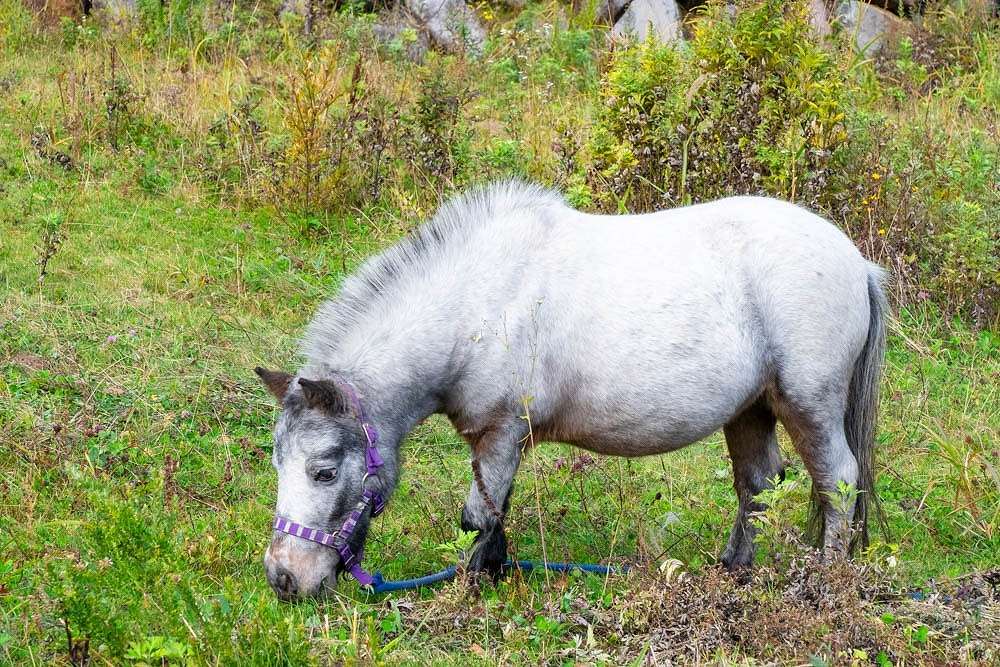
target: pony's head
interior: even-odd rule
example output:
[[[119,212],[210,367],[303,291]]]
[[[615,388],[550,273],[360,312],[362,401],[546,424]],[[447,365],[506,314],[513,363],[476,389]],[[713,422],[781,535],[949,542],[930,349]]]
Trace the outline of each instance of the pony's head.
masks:
[[[373,470],[372,456],[378,458],[372,439],[373,431],[366,431],[359,403],[350,386],[331,381],[298,378],[283,372],[257,368],[256,372],[282,407],[274,432],[273,465],[278,473],[278,486],[275,527],[264,561],[268,581],[279,597],[288,600],[309,596],[320,596],[334,589],[339,573],[351,568],[350,553],[360,558],[367,535],[371,513],[382,504],[381,481]]]

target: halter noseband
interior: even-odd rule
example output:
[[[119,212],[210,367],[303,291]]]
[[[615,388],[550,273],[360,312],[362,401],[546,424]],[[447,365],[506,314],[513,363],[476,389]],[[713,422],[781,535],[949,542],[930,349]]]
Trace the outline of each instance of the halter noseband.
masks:
[[[331,534],[317,529],[306,527],[279,516],[274,519],[273,529],[335,549],[341,557],[344,569],[363,586],[370,586],[375,579],[361,567],[361,554],[355,554],[347,543],[365,509],[371,504],[371,518],[377,517],[385,508],[385,499],[380,490],[376,491],[364,489],[362,497],[339,530]],[[369,478],[377,478],[378,468],[384,464],[376,448],[378,436],[374,426],[365,417],[362,406],[353,387],[346,383],[340,383],[341,388],[348,394],[358,413],[361,426],[366,438],[366,450],[365,455],[367,471],[362,481],[363,488]]]

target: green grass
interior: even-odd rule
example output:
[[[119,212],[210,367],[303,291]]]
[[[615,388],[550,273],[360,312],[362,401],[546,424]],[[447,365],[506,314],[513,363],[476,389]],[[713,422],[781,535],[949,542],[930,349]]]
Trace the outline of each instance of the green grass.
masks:
[[[249,31],[199,28],[191,39],[169,32],[191,17],[175,15],[134,39],[105,40],[38,29],[27,14],[7,2],[0,9],[0,582],[0,664],[486,664],[800,663],[829,664],[957,662],[989,664],[1000,656],[996,593],[988,581],[1000,567],[1000,337],[989,313],[991,276],[969,280],[951,263],[938,274],[942,290],[923,291],[935,267],[910,258],[912,237],[865,249],[918,272],[901,274],[883,387],[879,489],[890,533],[851,566],[815,562],[801,542],[809,480],[786,440],[791,488],[780,490],[750,583],[721,575],[712,567],[736,515],[730,467],[721,436],[670,455],[635,461],[587,456],[562,445],[542,445],[521,466],[508,532],[518,558],[631,564],[628,576],[514,574],[495,589],[456,582],[431,591],[368,597],[347,581],[330,600],[283,605],[269,591],[261,568],[277,486],[269,461],[275,406],[251,371],[256,364],[294,369],[297,338],[314,309],[364,257],[393,241],[432,210],[441,196],[473,180],[516,173],[559,184],[579,206],[599,201],[589,144],[607,62],[600,55],[600,33],[578,18],[565,27],[557,5],[541,3],[498,24],[488,52],[480,60],[438,56],[419,66],[371,43],[369,19],[332,18],[329,30],[352,29],[359,39],[342,44],[333,84],[340,92],[324,127],[351,142],[347,167],[317,174],[317,206],[306,207],[289,185],[296,177],[286,84],[309,57],[287,28],[239,8],[232,18]],[[932,244],[970,263],[994,251],[996,139],[967,126],[986,123],[998,90],[996,28],[985,27],[935,73],[943,93],[910,100],[905,78],[881,79],[874,69],[857,72],[850,150],[836,159],[887,157],[882,179],[918,186],[919,194],[864,210],[853,207],[837,219],[857,238],[877,242],[879,228],[898,234],[939,234],[938,226],[898,226],[945,210],[954,224]],[[459,514],[471,479],[466,445],[442,418],[432,418],[413,431],[404,448],[404,476],[388,510],[374,525],[365,560],[390,580],[418,576],[453,564]],[[831,177],[831,196],[872,192],[871,167]],[[378,130],[386,144],[379,197],[367,193],[374,162],[360,149]],[[918,142],[926,118],[970,160],[951,159]],[[223,147],[212,124],[250,118],[264,128],[259,136],[230,129]],[[355,107],[344,104],[357,54],[365,54],[364,84]],[[461,100],[451,125],[434,124],[434,98]],[[874,121],[915,128],[890,144]],[[106,105],[111,93],[127,105],[116,120]],[[195,3],[171,3],[174,11],[213,12]],[[952,110],[958,97],[979,116]],[[450,140],[448,155],[430,149]]]

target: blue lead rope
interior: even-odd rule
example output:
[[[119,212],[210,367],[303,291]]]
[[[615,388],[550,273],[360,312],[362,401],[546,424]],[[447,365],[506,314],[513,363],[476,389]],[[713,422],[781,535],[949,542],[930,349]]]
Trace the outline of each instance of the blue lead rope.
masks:
[[[452,566],[440,572],[417,578],[397,581],[385,581],[379,572],[372,575],[372,584],[362,587],[369,592],[377,594],[403,590],[417,589],[453,579],[456,574],[456,567]],[[604,576],[614,573],[623,573],[628,572],[628,566],[611,566],[569,563],[522,561],[508,561],[504,566],[504,570],[517,569],[524,571],[530,571],[536,569],[542,569],[557,572],[568,572],[574,570],[593,573]]]

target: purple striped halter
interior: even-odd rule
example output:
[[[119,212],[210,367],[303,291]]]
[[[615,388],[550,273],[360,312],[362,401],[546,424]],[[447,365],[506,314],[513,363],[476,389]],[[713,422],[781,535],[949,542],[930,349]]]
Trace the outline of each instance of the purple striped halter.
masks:
[[[316,529],[307,527],[278,516],[274,520],[273,529],[335,549],[341,557],[344,569],[363,586],[371,586],[374,580],[372,576],[361,567],[361,553],[355,554],[349,546],[348,541],[365,509],[371,504],[371,518],[377,517],[385,508],[385,499],[381,491],[372,491],[365,488],[361,498],[339,530],[329,533]],[[361,404],[353,387],[346,383],[339,384],[350,397],[358,413],[361,426],[366,438],[366,461],[367,471],[362,482],[363,489],[369,477],[377,479],[378,468],[384,463],[376,449],[378,438],[375,428],[365,417]]]

